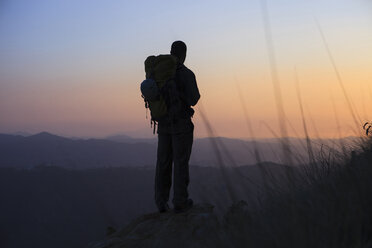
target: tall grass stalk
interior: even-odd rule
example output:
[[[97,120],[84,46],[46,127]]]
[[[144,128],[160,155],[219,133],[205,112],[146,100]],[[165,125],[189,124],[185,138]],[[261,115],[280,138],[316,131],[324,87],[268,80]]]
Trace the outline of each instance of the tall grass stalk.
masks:
[[[306,144],[309,157],[309,162],[310,164],[314,164],[315,163],[313,149],[311,143],[310,137],[308,132],[307,125],[305,118],[302,101],[301,93],[299,84],[299,80],[297,70],[296,68],[294,69],[295,73],[295,82],[297,95],[301,116],[303,127],[304,132],[306,140]]]
[[[347,103],[348,108],[354,122],[355,126],[355,130],[354,130],[356,134],[360,133],[358,131],[360,127],[361,119],[352,102],[345,88],[344,83],[339,70],[329,46],[322,28],[318,20],[315,17],[315,21],[317,25],[318,30],[320,34],[325,48],[329,59],[336,75],[337,80],[342,91],[345,99]]]
[[[277,110],[278,120],[281,136],[281,142],[282,146],[283,156],[287,163],[285,164],[292,165],[292,158],[289,144],[287,128],[286,129],[285,115],[280,84],[279,78],[277,70],[277,64],[276,59],[275,50],[272,37],[271,27],[268,9],[267,2],[266,0],[261,0],[261,9],[263,21],[266,44],[270,66],[270,70],[271,78],[274,90],[274,94],[276,103]]]
[[[238,199],[238,198],[233,188],[233,184],[227,173],[225,164],[222,157],[222,154],[219,148],[218,141],[218,137],[215,136],[215,132],[212,127],[212,126],[209,121],[204,110],[202,103],[199,103],[199,112],[202,119],[202,121],[210,138],[210,141],[218,162],[218,166],[221,172],[221,176],[222,176],[226,185],[229,197],[230,197],[231,202],[235,203]]]

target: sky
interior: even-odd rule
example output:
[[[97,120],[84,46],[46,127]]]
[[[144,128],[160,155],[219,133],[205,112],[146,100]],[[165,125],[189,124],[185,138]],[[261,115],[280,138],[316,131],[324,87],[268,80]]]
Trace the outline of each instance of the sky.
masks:
[[[196,75],[201,98],[195,109],[195,135],[200,138],[208,135],[201,113],[205,114],[214,129],[214,135],[239,138],[260,138],[280,136],[278,120],[278,104],[275,97],[263,15],[262,0],[248,1],[223,1],[215,0],[193,1],[160,1],[36,0],[0,0],[0,133],[12,133],[20,131],[31,133],[46,131],[65,136],[98,137],[120,133],[138,137],[153,137],[151,129],[139,88],[144,76],[143,63],[147,56],[169,53],[171,42],[182,39],[189,47],[185,63]],[[288,136],[303,137],[304,133],[295,80],[296,70],[304,110],[304,114],[310,136],[333,138],[358,134],[364,121],[372,121],[372,2],[367,0],[266,0],[273,48]],[[346,92],[345,96],[316,23],[320,25]],[[348,97],[357,120],[353,119],[346,98]],[[252,125],[253,133],[249,132],[247,125],[248,118]]]

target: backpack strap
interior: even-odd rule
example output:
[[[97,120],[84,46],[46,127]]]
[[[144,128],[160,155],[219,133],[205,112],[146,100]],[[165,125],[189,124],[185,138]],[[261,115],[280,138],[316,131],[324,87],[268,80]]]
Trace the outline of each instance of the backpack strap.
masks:
[[[144,99],[146,112],[146,119],[148,119],[148,115],[149,103],[147,99],[146,101],[146,98],[142,95],[140,96]]]
[[[153,134],[155,134],[156,128],[157,125],[158,127],[158,122],[152,119],[151,120],[151,129],[153,126]]]

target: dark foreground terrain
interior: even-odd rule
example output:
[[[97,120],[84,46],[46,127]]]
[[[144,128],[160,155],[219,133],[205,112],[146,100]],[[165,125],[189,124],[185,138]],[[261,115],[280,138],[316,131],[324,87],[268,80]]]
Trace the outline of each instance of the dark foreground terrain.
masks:
[[[281,178],[281,184],[263,181],[265,190],[257,196],[258,201],[251,200],[247,202],[237,201],[222,214],[216,214],[213,210],[213,206],[206,204],[200,204],[190,211],[181,215],[177,215],[172,213],[143,215],[117,231],[111,230],[104,240],[90,244],[91,248],[117,248],[122,247],[165,248],[172,247],[195,248],[204,248],[229,247],[233,248],[254,247],[266,248],[281,247],[295,248],[299,247],[344,248],[372,248],[372,144],[369,140],[364,142],[358,152],[353,152],[350,156],[338,154],[324,157],[309,165],[300,173],[286,168],[286,179]]]
[[[105,235],[107,226],[118,228],[124,226],[136,217],[156,210],[153,200],[154,168],[139,168],[132,167],[124,168],[106,168],[79,170],[66,169],[52,166],[38,166],[32,169],[0,169],[0,247],[9,248],[36,247],[41,248],[84,247],[90,242],[102,239]],[[243,199],[255,198],[253,193],[262,182],[258,166],[244,166],[234,170],[228,168],[223,175],[218,168],[192,166],[190,170],[191,174],[190,193],[196,203],[209,202],[215,206],[215,212],[222,212],[232,203],[225,180],[226,175],[232,179],[234,191]],[[262,165],[278,176],[283,175],[283,166],[271,163],[267,163]]]

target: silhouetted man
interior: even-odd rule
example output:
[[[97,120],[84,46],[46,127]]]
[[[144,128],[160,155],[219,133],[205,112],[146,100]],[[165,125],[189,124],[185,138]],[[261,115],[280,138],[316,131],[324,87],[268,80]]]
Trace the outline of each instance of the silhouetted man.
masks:
[[[194,73],[183,64],[186,57],[186,44],[181,41],[174,41],[171,47],[171,54],[178,58],[178,64],[175,79],[176,86],[182,105],[177,114],[170,118],[166,118],[158,122],[158,141],[157,160],[155,182],[155,199],[159,212],[165,212],[169,210],[168,200],[172,183],[172,163],[174,163],[174,170],[173,183],[174,193],[173,200],[174,210],[176,213],[186,211],[193,206],[193,202],[188,196],[189,172],[189,161],[192,149],[193,139],[193,134],[194,126],[191,119],[195,111],[190,107],[197,104],[200,96]]]

